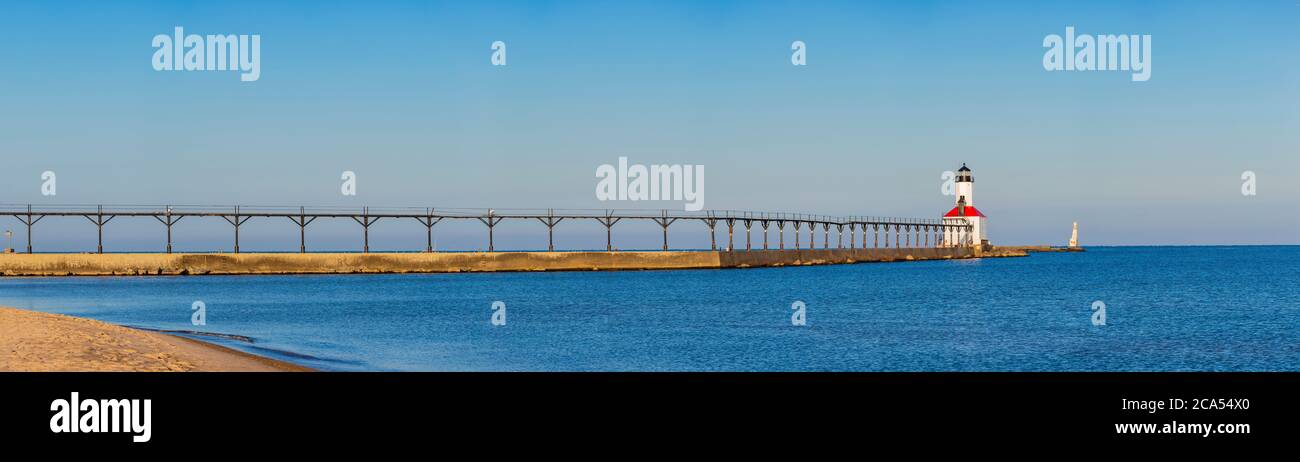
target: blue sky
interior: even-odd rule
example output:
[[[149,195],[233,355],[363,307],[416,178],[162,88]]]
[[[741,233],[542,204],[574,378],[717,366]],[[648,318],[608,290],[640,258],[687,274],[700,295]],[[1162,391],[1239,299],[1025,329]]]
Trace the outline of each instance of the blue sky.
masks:
[[[934,217],[951,207],[952,198],[940,195],[940,174],[965,162],[976,172],[976,203],[990,218],[990,238],[1000,244],[1064,243],[1072,221],[1080,222],[1086,244],[1296,244],[1300,239],[1295,173],[1300,171],[1300,1],[1249,2],[628,2],[3,2],[0,15],[0,202],[44,204],[211,204],[537,208],[682,208],[678,203],[603,203],[595,199],[595,167],[626,155],[632,162],[706,165],[706,208]],[[261,79],[247,84],[228,72],[156,72],[150,66],[152,38],[177,26],[197,34],[261,34]],[[1042,67],[1044,35],[1063,34],[1067,25],[1087,34],[1152,34],[1153,70],[1150,82],[1131,82],[1127,72],[1046,72]],[[81,219],[50,219],[37,225],[37,251],[93,250],[95,228]],[[110,250],[158,250],[164,228],[149,219],[122,219],[105,228]],[[243,232],[244,250],[295,250],[297,228],[286,222],[250,222]],[[215,250],[229,246],[230,227],[215,219],[178,226],[179,250]],[[371,231],[374,249],[419,250],[424,229],[413,222],[380,224]],[[313,224],[308,236],[316,248],[359,249],[360,228],[349,220]],[[485,247],[481,224],[439,224],[439,247],[459,250]],[[545,247],[544,226],[508,223],[497,231],[501,248]],[[561,225],[557,239],[562,248],[598,248],[604,229],[593,222]],[[616,246],[655,248],[658,229],[649,224],[616,228]],[[708,246],[702,224],[674,226],[674,244]],[[58,196],[40,195],[40,174],[48,169],[58,173]],[[358,196],[339,195],[340,172],[358,173]],[[508,66],[490,66],[491,42],[506,41]],[[790,43],[807,42],[808,66],[790,65]],[[1244,170],[1258,173],[1258,196],[1240,194]],[[0,227],[21,232],[17,219],[3,218]]]

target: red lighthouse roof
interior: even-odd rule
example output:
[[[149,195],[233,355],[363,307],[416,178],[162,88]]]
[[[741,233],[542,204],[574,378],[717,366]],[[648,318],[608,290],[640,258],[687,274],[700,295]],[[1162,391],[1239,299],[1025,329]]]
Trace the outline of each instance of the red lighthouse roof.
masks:
[[[973,206],[966,206],[964,212],[964,216],[971,217],[987,217]],[[945,218],[952,217],[959,217],[963,216],[961,213],[960,207],[955,207],[944,215]]]

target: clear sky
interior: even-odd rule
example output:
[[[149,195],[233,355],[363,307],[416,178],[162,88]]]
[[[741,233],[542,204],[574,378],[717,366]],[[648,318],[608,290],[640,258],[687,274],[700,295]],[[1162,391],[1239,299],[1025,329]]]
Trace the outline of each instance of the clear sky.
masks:
[[[595,198],[595,167],[626,155],[632,163],[705,165],[707,208],[935,218],[952,206],[952,198],[940,195],[941,173],[967,163],[974,171],[976,205],[990,217],[990,239],[999,244],[1063,244],[1077,220],[1084,244],[1295,244],[1300,242],[1300,184],[1300,1],[1259,1],[1046,2],[910,1],[884,2],[470,2],[89,2],[5,1],[0,9],[0,202],[44,204],[209,204],[538,208],[674,208],[681,203],[602,203]],[[196,34],[261,34],[261,78],[246,84],[230,72],[161,72],[153,70],[151,39],[178,26]],[[1151,80],[1132,83],[1127,72],[1046,72],[1042,64],[1046,34],[1064,35],[1067,25],[1084,34],[1150,34],[1153,38]],[[37,225],[37,251],[91,250],[95,228],[83,219],[52,218]],[[164,228],[146,218],[116,220],[105,229],[110,250],[159,250]],[[177,226],[179,250],[215,250],[229,246],[230,226],[211,218]],[[244,229],[243,250],[296,250],[294,224],[253,220]],[[318,250],[359,248],[360,227],[348,219],[311,225],[309,238]],[[421,249],[424,229],[412,221],[379,224],[371,233],[374,249]],[[440,248],[484,248],[482,224],[465,222],[437,227]],[[509,222],[497,230],[501,247],[545,247],[544,226]],[[557,226],[560,247],[602,247],[603,228],[594,222]],[[658,228],[647,224],[616,227],[616,246],[656,247]],[[704,225],[674,225],[674,245],[708,247]],[[340,195],[340,174],[347,169],[358,174],[358,196]],[[57,172],[57,197],[41,196],[41,172]],[[807,43],[807,66],[791,66],[791,41]],[[508,66],[491,66],[491,43],[506,42]],[[1258,195],[1243,197],[1241,174],[1256,171]],[[21,246],[21,224],[7,216],[0,227],[15,230]]]

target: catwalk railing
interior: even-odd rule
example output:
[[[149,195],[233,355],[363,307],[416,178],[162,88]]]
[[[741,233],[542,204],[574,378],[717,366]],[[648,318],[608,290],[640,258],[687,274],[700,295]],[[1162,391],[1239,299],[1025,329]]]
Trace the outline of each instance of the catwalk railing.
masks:
[[[234,253],[239,253],[240,227],[253,218],[286,218],[301,228],[299,252],[306,253],[306,227],[319,218],[340,218],[354,220],[363,230],[363,252],[369,252],[369,231],[371,226],[383,219],[400,220],[413,219],[426,228],[427,241],[426,252],[433,252],[433,227],[444,220],[477,220],[486,226],[489,252],[495,251],[495,227],[505,220],[536,220],[547,226],[549,251],[554,251],[554,228],[565,220],[595,220],[606,228],[606,251],[616,251],[612,245],[612,229],[623,220],[643,220],[655,222],[663,231],[663,250],[669,250],[668,228],[678,220],[699,221],[708,228],[712,250],[718,250],[716,228],[719,223],[727,227],[727,251],[734,251],[735,228],[739,224],[745,231],[745,250],[752,250],[752,228],[756,223],[762,230],[762,250],[769,250],[769,228],[776,228],[778,250],[785,250],[785,233],[787,226],[792,227],[794,249],[801,249],[801,230],[807,229],[809,249],[816,249],[816,228],[821,227],[824,249],[829,249],[831,229],[837,232],[837,248],[844,248],[844,228],[850,231],[849,248],[857,248],[857,235],[861,234],[861,248],[867,248],[869,228],[873,248],[890,248],[891,229],[893,236],[893,248],[972,246],[972,226],[964,219],[928,219],[862,216],[835,216],[794,213],[717,210],[694,212],[662,210],[574,209],[471,209],[437,208],[216,206],[74,205],[35,205],[0,204],[0,215],[17,218],[27,229],[27,253],[33,253],[32,234],[34,225],[49,216],[84,217],[97,227],[98,239],[97,253],[104,253],[103,228],[117,217],[152,217],[166,228],[166,253],[172,253],[172,227],[185,218],[220,218],[234,228]]]

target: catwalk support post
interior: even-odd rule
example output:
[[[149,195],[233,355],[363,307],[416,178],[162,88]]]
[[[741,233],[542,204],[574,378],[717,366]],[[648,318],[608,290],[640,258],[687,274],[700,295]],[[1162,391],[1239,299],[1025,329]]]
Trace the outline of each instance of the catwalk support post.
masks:
[[[297,217],[291,216],[288,217],[291,221],[300,227],[300,253],[306,253],[305,242],[305,227],[319,217],[315,216],[307,217],[305,211],[305,207],[300,207],[299,215]]]
[[[97,207],[97,212],[95,216],[87,215],[83,215],[86,218],[97,226],[97,235],[98,237],[97,254],[103,254],[103,226],[113,219],[116,216],[110,215],[106,220],[103,213],[103,206],[101,205]]]

